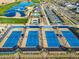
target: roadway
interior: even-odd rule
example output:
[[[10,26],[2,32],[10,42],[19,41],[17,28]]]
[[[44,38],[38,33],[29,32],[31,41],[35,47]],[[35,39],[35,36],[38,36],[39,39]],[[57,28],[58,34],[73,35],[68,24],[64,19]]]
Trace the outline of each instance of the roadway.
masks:
[[[65,8],[59,5],[53,1],[53,2],[49,4],[52,5],[51,7],[55,6],[53,7],[57,8],[55,9],[58,13],[59,11],[61,15],[64,15],[62,16],[66,18],[71,21],[68,21],[73,24],[79,24],[79,22],[78,21],[73,19],[74,18],[71,18],[75,16],[73,12],[66,10],[65,9]],[[53,9],[54,9],[55,8],[53,8]],[[66,19],[66,21],[67,21],[67,20]]]
[[[45,9],[47,16],[52,26],[53,25],[63,25],[63,23],[59,18],[54,12],[53,10],[49,10],[51,9],[46,6],[44,9]]]

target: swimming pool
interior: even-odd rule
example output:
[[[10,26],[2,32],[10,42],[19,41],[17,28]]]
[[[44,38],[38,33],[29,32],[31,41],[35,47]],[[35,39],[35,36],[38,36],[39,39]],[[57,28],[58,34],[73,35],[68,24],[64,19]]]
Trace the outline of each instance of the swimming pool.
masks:
[[[33,4],[33,2],[22,2],[16,6],[14,6],[10,9],[5,12],[4,16],[11,17],[15,16],[17,11],[19,14],[20,12],[21,17],[25,16],[25,13],[24,12],[26,8],[24,7],[31,6],[29,5]]]
[[[48,48],[53,48],[54,47],[59,48],[60,46],[60,44],[56,35],[54,32],[55,31],[45,31],[47,43],[48,44]]]
[[[6,16],[9,17],[7,16],[11,17],[16,15],[16,11],[14,10],[7,10],[4,15],[5,16]]]
[[[39,44],[39,32],[37,31],[29,31],[28,36],[26,43],[26,47],[28,48],[37,47]]]
[[[12,47],[17,46],[18,42],[19,38],[20,39],[22,31],[13,31],[6,41],[3,46],[3,48],[14,48]]]
[[[70,31],[62,31],[63,36],[64,36],[72,48],[79,48],[79,41],[75,35]]]

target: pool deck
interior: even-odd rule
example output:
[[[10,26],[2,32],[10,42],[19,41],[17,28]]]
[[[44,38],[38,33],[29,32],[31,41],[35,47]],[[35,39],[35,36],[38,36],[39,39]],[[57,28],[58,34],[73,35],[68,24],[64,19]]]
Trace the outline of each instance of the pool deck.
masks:
[[[69,29],[67,28],[61,28],[60,31],[69,31]]]
[[[67,44],[64,44],[68,47],[72,47],[70,45],[64,36],[63,37],[65,42],[63,42]],[[60,31],[71,31],[67,28],[61,28]],[[62,35],[62,32],[61,33]]]
[[[47,47],[47,43],[45,35],[45,30],[46,29],[42,28],[42,35],[43,43],[43,47],[46,48]]]
[[[26,42],[28,35],[29,29],[24,29],[26,30],[24,34],[24,36],[21,47],[23,48],[26,47]]]
[[[70,47],[69,43],[67,41],[64,36],[61,37],[57,36],[59,41],[61,44],[62,45],[66,47]],[[58,28],[54,30],[56,34],[61,34],[62,36],[61,30],[64,31],[69,30],[66,28]]]
[[[53,29],[51,28],[42,28],[42,32],[43,38],[43,47],[45,48],[49,47],[48,46],[46,38],[45,31],[53,31]]]
[[[17,44],[19,47],[20,47],[22,43],[21,44],[22,40],[22,36],[21,36]],[[23,32],[24,28],[22,28],[18,29],[18,30]]]

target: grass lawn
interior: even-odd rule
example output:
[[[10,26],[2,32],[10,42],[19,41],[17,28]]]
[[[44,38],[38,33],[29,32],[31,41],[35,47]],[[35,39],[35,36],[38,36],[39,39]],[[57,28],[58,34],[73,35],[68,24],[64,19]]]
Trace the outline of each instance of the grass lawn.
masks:
[[[6,11],[10,9],[10,8],[19,4],[21,2],[15,2],[13,3],[12,3],[5,5],[1,7],[0,8],[0,16],[3,16],[5,12]],[[36,3],[40,3],[40,0],[31,0]]]
[[[31,0],[36,3],[40,3],[40,0]]]
[[[23,24],[27,23],[28,19],[24,18],[0,18],[0,23],[9,24]]]
[[[73,2],[77,2],[79,0],[67,0],[65,1]]]
[[[9,10],[11,7],[15,6],[21,2],[15,2],[13,3],[12,3],[5,5],[1,7],[0,8],[0,15],[3,15],[5,11]]]

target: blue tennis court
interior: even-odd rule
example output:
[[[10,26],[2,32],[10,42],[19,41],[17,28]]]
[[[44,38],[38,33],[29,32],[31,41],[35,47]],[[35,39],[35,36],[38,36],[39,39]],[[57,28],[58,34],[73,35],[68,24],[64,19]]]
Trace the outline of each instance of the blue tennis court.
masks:
[[[37,47],[39,44],[39,32],[37,31],[29,31],[27,40],[26,45],[27,48]]]
[[[54,32],[55,31],[45,31],[47,41],[48,47],[49,48],[53,47],[57,47],[57,49],[60,45],[60,44],[56,35]]]
[[[64,36],[72,48],[78,48],[79,46],[79,41],[75,35],[70,31],[62,31],[63,36]]]
[[[9,48],[14,48],[12,47],[17,46],[18,42],[18,41],[20,38],[22,31],[13,31],[9,37],[6,41],[3,46],[4,48],[8,47]]]

